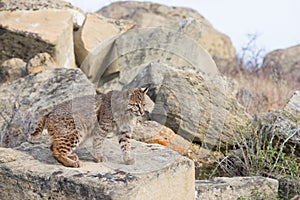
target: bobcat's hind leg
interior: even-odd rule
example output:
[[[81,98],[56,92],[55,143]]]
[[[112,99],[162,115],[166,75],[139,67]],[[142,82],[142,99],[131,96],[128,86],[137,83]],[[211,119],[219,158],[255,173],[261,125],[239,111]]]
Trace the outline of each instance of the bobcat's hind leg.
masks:
[[[58,144],[54,141],[52,145],[51,146],[52,154],[55,159],[62,164],[67,167],[72,167],[76,168],[80,167],[80,163],[77,155],[75,154],[70,154],[72,150],[72,148],[70,148],[67,146]]]
[[[53,153],[52,154],[55,159],[62,164],[67,167],[72,167],[76,168],[80,167],[80,163],[77,156],[76,154],[77,160],[72,160],[76,158],[73,155],[72,154],[70,159],[70,155],[66,154],[68,153],[53,151]]]
[[[79,161],[79,159],[77,155],[75,154],[69,154],[68,157],[69,158],[72,160],[77,161]]]
[[[119,144],[123,154],[123,159],[126,165],[131,165],[135,163],[135,160],[134,159],[130,157],[131,145],[130,141],[131,137],[131,133],[129,132],[121,132],[119,135]]]

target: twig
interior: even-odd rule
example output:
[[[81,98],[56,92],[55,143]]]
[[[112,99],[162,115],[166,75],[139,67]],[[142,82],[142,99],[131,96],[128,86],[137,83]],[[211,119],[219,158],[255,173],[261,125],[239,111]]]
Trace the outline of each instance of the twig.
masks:
[[[279,157],[281,154],[283,150],[285,143],[297,133],[298,133],[299,129],[298,123],[297,125],[296,123],[296,127],[294,131],[291,135],[287,137],[281,145],[280,150],[276,158],[276,160],[270,172],[271,173],[272,173],[277,163],[278,163]]]

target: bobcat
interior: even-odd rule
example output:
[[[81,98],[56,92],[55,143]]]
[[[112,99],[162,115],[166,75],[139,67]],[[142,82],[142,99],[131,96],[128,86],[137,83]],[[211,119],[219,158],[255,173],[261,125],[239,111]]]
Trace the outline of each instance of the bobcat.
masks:
[[[135,163],[134,159],[130,157],[130,153],[131,147],[130,142],[131,134],[135,127],[136,123],[136,116],[144,115],[145,97],[149,87],[130,89],[123,91],[111,91],[106,94],[101,94],[78,97],[55,106],[53,110],[39,120],[37,128],[30,136],[34,136],[39,135],[43,130],[45,126],[52,140],[51,150],[53,157],[59,162],[68,167],[80,167],[80,163],[77,155],[72,153],[73,150],[88,137],[93,137],[93,150],[95,162],[102,162],[104,158],[101,151],[105,137],[111,132],[117,133],[125,164],[131,165]]]

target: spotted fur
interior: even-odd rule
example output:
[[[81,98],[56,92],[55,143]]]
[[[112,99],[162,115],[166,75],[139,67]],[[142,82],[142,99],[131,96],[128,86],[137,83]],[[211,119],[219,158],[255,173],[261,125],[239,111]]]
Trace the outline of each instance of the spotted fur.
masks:
[[[51,138],[52,142],[51,149],[53,157],[59,162],[65,166],[70,167],[80,167],[80,163],[77,155],[71,152],[88,137],[93,137],[93,144],[94,158],[95,162],[102,162],[104,159],[102,152],[103,141],[110,132],[118,133],[118,139],[123,155],[123,159],[126,164],[134,164],[134,159],[130,157],[130,152],[131,148],[130,141],[132,132],[136,125],[136,116],[144,115],[144,97],[148,90],[148,87],[144,88],[139,88],[122,91],[111,91],[106,94],[101,94],[93,96],[85,96],[73,99],[58,105],[48,114],[40,118],[39,122],[36,129],[30,136],[37,136],[46,128]]]

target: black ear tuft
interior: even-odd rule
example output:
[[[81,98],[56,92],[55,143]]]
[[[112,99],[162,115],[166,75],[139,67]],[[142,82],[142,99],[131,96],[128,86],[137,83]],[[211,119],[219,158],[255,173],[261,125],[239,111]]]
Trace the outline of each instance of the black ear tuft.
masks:
[[[145,95],[148,91],[151,85],[152,84],[148,84],[144,85],[140,88]]]

